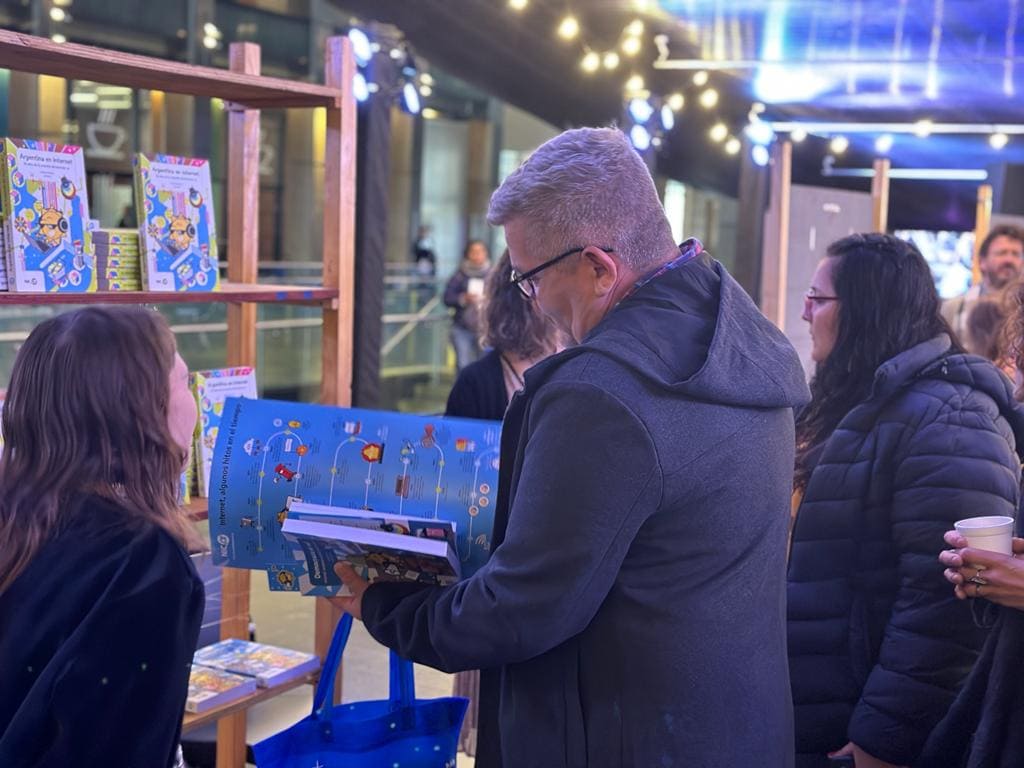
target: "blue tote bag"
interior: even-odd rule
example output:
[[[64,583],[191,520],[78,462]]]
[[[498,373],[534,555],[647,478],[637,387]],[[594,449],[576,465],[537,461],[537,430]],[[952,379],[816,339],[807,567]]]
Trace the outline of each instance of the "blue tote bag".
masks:
[[[346,613],[338,623],[315,693],[312,713],[292,727],[255,745],[256,764],[261,768],[455,768],[457,743],[468,700],[454,697],[416,701],[412,663],[390,652],[390,694],[387,700],[358,702],[333,706],[336,673],[352,626],[352,618]]]

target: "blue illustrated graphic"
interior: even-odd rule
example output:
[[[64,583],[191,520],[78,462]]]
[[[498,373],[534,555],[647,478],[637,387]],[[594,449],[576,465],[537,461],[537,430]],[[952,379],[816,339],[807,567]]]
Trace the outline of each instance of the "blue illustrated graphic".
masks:
[[[272,589],[292,591],[308,580],[304,558],[280,532],[289,496],[311,503],[452,521],[456,528],[456,549],[465,578],[485,563],[490,551],[499,462],[500,423],[402,414],[232,397],[226,400],[211,467],[209,520],[213,558],[217,564],[268,571]],[[334,594],[335,586],[317,588],[311,594]]]

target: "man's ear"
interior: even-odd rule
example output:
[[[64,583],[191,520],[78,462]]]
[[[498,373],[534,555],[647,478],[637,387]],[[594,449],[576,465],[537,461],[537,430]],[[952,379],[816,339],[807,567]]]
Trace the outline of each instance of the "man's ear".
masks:
[[[618,281],[623,268],[609,253],[594,246],[588,246],[583,250],[582,255],[586,269],[590,270],[594,277],[594,291],[596,296],[601,297],[605,296],[613,290]]]

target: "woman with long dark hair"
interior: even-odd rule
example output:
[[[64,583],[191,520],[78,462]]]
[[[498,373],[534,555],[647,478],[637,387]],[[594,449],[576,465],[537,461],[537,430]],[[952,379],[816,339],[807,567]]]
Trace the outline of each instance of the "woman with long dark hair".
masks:
[[[0,765],[9,768],[29,766],[170,766],[176,757],[189,672],[203,611],[203,587],[184,547],[196,538],[178,505],[179,479],[188,457],[197,410],[171,330],[157,313],[139,308],[93,307],[63,314],[42,323],[32,331],[16,358],[2,414],[3,446],[0,469]]]
[[[804,319],[810,324],[816,370],[811,385],[812,401],[797,419],[796,508],[788,580],[789,648],[799,766],[829,766],[829,757],[849,759],[857,768],[913,765],[929,734],[946,713],[976,658],[986,633],[974,624],[969,608],[952,595],[934,558],[954,520],[973,516],[1015,514],[1019,494],[1020,464],[1014,445],[1024,445],[1024,416],[1013,400],[1009,381],[988,361],[964,354],[940,313],[940,305],[927,264],[914,245],[884,234],[853,235],[833,243],[816,271],[805,300]]]

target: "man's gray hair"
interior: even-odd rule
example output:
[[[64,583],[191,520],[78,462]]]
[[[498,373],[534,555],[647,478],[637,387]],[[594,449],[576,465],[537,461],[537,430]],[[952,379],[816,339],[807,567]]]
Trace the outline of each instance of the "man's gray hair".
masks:
[[[496,226],[521,218],[527,221],[531,249],[535,249],[538,258],[550,258],[567,249],[584,246],[610,247],[621,261],[633,270],[640,270],[662,261],[673,243],[672,232],[648,169],[622,132],[611,128],[582,128],[567,131],[541,145],[491,196],[488,221]]]

